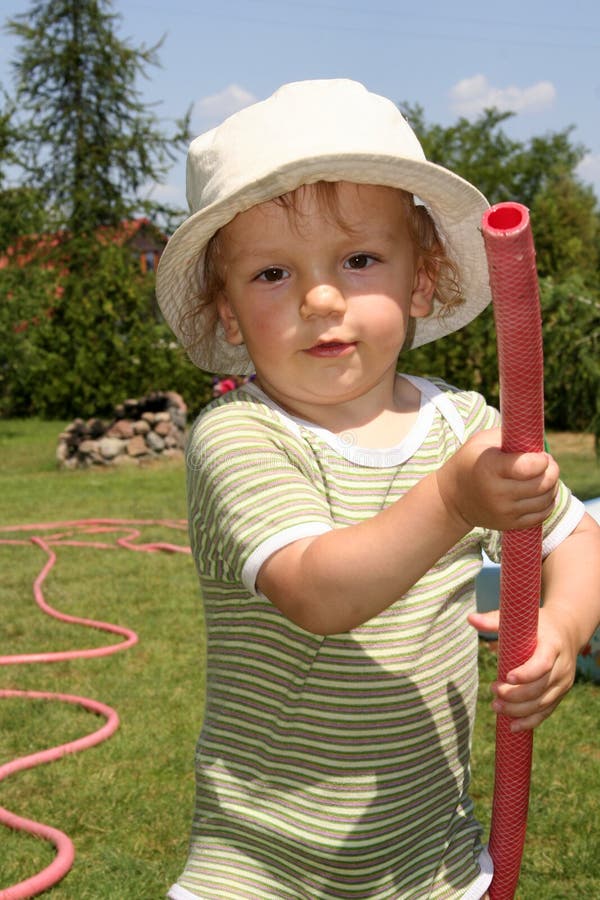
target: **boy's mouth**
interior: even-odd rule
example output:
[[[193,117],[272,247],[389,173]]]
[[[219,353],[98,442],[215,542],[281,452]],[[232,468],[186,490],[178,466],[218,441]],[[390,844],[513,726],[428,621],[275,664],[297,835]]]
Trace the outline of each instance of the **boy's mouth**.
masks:
[[[343,356],[353,351],[356,345],[356,342],[330,341],[321,341],[304,351],[312,356],[316,357],[329,358]]]

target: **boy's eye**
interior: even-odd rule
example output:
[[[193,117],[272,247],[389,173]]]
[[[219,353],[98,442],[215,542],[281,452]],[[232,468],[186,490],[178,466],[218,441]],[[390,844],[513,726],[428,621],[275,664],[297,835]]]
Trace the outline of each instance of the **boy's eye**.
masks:
[[[285,270],[279,267],[269,267],[259,274],[256,279],[273,283],[283,280],[288,274]]]
[[[369,267],[375,260],[374,256],[364,253],[359,253],[351,255],[346,261],[344,265],[348,268],[353,269],[363,269]]]

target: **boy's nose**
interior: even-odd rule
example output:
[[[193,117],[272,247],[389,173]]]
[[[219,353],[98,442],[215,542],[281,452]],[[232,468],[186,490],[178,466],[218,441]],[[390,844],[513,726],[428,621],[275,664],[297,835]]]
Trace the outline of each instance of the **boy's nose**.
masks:
[[[304,292],[301,304],[300,311],[303,318],[308,318],[312,316],[318,316],[339,315],[344,313],[346,309],[346,302],[342,293],[335,285],[326,283],[320,283],[312,286]]]

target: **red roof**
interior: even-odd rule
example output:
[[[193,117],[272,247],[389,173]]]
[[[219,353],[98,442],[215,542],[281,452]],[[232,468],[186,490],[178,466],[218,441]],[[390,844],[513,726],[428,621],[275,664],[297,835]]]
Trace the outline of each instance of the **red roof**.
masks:
[[[65,231],[46,235],[28,235],[21,237],[0,256],[0,271],[15,262],[21,268],[59,246],[64,237]],[[150,249],[162,251],[168,239],[148,218],[142,217],[124,221],[118,226],[102,226],[97,230],[98,237],[101,241],[105,235],[109,235],[111,240],[119,246],[134,242],[141,237],[143,233],[148,232],[155,239],[148,242],[148,248],[140,247],[139,250]]]

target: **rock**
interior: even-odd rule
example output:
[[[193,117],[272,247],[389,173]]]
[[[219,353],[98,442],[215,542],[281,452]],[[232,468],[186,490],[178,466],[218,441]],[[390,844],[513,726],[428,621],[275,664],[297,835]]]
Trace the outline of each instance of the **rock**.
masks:
[[[145,420],[141,419],[133,423],[133,430],[135,434],[139,434],[144,435],[148,433],[151,429],[150,424]]]
[[[138,465],[138,457],[132,456],[128,453],[124,453],[114,458],[113,463],[116,467],[134,467]]]
[[[164,438],[171,432],[172,425],[171,424],[170,417],[166,420],[161,420],[157,422],[154,428],[154,432]]]
[[[87,454],[92,454],[100,452],[99,443],[97,440],[87,439],[80,443],[78,448],[78,452],[84,455]]]
[[[173,448],[168,448],[163,451],[162,456],[170,460],[174,460],[178,461],[184,459],[184,454],[182,450]]]
[[[63,430],[58,439],[56,451],[56,459],[61,468],[85,468],[120,465],[150,465],[156,458],[181,459],[186,442],[187,407],[180,395],[175,392],[154,391],[139,399],[128,398],[114,407],[114,419],[108,423],[96,417],[85,420],[81,417],[76,418]]]
[[[150,431],[146,436],[146,442],[148,446],[152,451],[157,452],[162,452],[165,448],[165,444],[163,438],[154,431]]]
[[[115,409],[115,414],[120,416],[118,418],[126,418],[133,419],[138,418],[140,402],[136,399],[132,398],[127,398],[120,406]],[[116,412],[119,410],[120,415]]]
[[[166,396],[169,407],[174,407],[180,410],[184,413],[188,412],[187,411],[187,406],[184,401],[182,396],[178,393],[173,391],[167,391]]]
[[[101,455],[104,459],[112,459],[125,451],[125,442],[117,438],[109,437],[103,437],[98,443],[98,448]]]
[[[121,419],[114,423],[106,432],[106,437],[115,437],[127,440],[128,439],[134,437],[134,430],[133,425],[129,420]]]
[[[97,439],[101,437],[106,432],[106,424],[101,420],[97,418],[91,418],[86,424],[86,431],[90,438]]]
[[[142,435],[136,435],[127,442],[127,453],[133,457],[139,457],[148,454],[148,448]]]
[[[64,440],[60,440],[56,450],[56,459],[59,464],[64,464],[69,456],[69,452],[68,447]]]
[[[173,424],[180,429],[185,429],[187,420],[186,411],[173,407],[169,410]]]
[[[81,466],[89,467],[89,466],[94,464],[99,465],[108,465],[112,460],[112,458],[102,456],[99,447],[99,442],[93,441],[86,442],[82,442],[78,449],[76,456]],[[89,445],[82,450],[82,446],[86,443]]]

